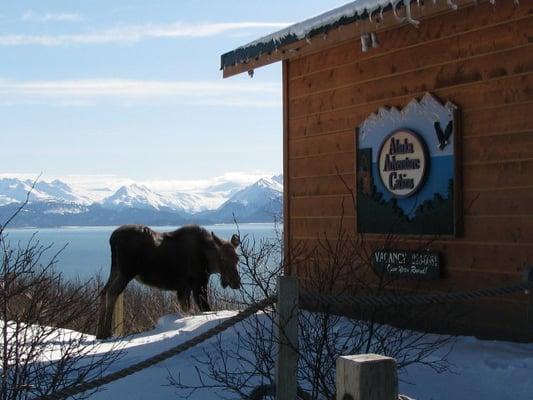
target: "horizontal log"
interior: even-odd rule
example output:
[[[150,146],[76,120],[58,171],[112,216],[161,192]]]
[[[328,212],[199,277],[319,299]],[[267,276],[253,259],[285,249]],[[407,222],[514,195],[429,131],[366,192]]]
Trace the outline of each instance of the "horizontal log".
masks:
[[[531,177],[533,173],[533,160],[526,160],[522,161],[514,161],[495,163],[469,165],[463,168],[463,187],[473,191],[495,188],[518,187],[522,187],[531,185]]]
[[[498,247],[490,243],[480,243],[474,244],[452,239],[444,240],[432,240],[431,238],[405,239],[399,235],[391,239],[364,236],[358,243],[351,241],[352,245],[347,245],[343,242],[339,248],[343,251],[349,252],[358,246],[362,248],[363,243],[366,250],[366,257],[370,256],[372,250],[385,247],[417,251],[422,251],[427,248],[439,252],[443,255],[443,263],[447,269],[453,270],[457,273],[481,272],[496,275],[505,273],[508,281],[516,282],[520,281],[524,268],[533,264],[533,244],[526,246],[522,245]],[[307,255],[316,253],[322,257],[332,256],[331,252],[325,251],[322,243],[316,239],[292,239],[291,245],[299,249],[299,253],[303,259]],[[337,240],[330,239],[333,247],[338,245]]]
[[[290,178],[305,176],[330,175],[333,175],[337,173],[352,173],[355,169],[355,159],[353,149],[350,152],[344,153],[325,154],[303,158],[293,159],[289,159],[289,170]]]
[[[531,122],[531,131],[523,131],[493,134],[489,137],[483,136],[468,136],[463,139],[463,162],[466,170],[473,165],[493,164],[503,162],[516,162],[523,160],[533,159],[533,118],[531,114],[522,118],[510,118],[518,113],[525,112],[524,105],[518,105],[518,112],[513,109],[506,109],[507,118],[495,118],[499,120],[491,125],[491,128],[503,131],[510,128],[523,128]],[[297,154],[315,153],[308,156],[301,156],[296,158],[290,157],[289,162],[290,178],[310,176],[320,176],[336,174],[338,172],[342,174],[355,172],[355,133],[349,135],[342,135],[343,140],[336,141],[338,135],[313,137],[306,141],[299,141],[292,143],[291,150]],[[487,132],[481,131],[484,126],[490,124],[483,119],[489,113],[485,111],[468,113],[465,117],[467,124],[467,128],[470,134],[475,125],[478,134]],[[327,147],[331,149],[335,148],[337,151],[329,153],[317,153],[322,149]],[[304,148],[301,151],[297,144]],[[321,143],[326,143],[322,147]]]
[[[335,175],[314,177],[307,177],[290,179],[289,183],[290,187],[289,202],[292,197],[303,196],[328,195],[335,195],[344,194],[349,195],[354,191],[355,183],[355,173],[351,173],[339,176]]]
[[[298,139],[289,141],[289,154],[291,159],[320,155],[321,154],[328,154],[352,151],[355,147],[355,130],[354,128],[343,131],[324,135],[305,137]]]
[[[533,235],[533,216],[526,217],[522,216],[464,216],[464,235],[459,238],[454,238],[455,241],[486,241],[494,244],[503,243],[522,243],[529,244]],[[322,218],[293,218],[289,221],[291,234],[295,237],[318,238],[322,237],[330,239],[335,239],[341,231],[346,231],[350,236],[356,237],[356,217],[345,216],[342,218],[338,217]]]
[[[532,130],[510,134],[493,135],[489,138],[481,136],[465,138],[463,142],[463,151],[465,164],[472,163],[501,161],[517,159],[522,159],[533,158],[533,125]]]
[[[507,23],[494,26],[487,26],[468,32],[428,43],[419,42],[418,46],[405,48],[392,52],[380,51],[381,56],[368,59],[353,58],[351,63],[338,66],[335,61],[326,69],[290,81],[289,89],[291,98],[296,98],[349,85],[391,76],[412,71],[418,71],[433,66],[465,60],[485,54],[489,54],[522,45],[527,45],[533,33],[533,15],[517,20],[512,20]],[[380,38],[382,42],[386,42],[390,38]]]
[[[533,186],[516,188],[508,187],[503,189],[485,190],[468,190],[463,193],[463,206],[465,215],[476,216],[523,216],[528,217],[533,215]],[[291,216],[296,218],[315,217],[328,217],[355,216],[355,209],[356,199],[350,194],[345,195],[333,196],[317,196],[293,197],[290,202],[290,210]]]
[[[466,106],[462,111],[463,120],[462,127],[462,136],[483,136],[530,130],[533,126],[533,117],[530,111],[532,106],[533,88],[533,74],[528,74],[527,78],[532,86],[520,87],[523,76],[517,79],[516,84],[506,88],[511,92],[520,94],[520,102],[506,102],[505,98],[493,93],[493,99],[489,103],[456,101],[456,97],[441,96],[440,92],[435,93],[442,99],[453,101],[460,106]],[[327,135],[332,133],[353,130],[358,126],[372,113],[376,112],[380,107],[376,104],[368,104],[352,108],[310,116],[302,119],[289,120],[289,134],[291,140],[318,135]],[[413,96],[403,97],[400,101],[385,102],[381,105],[394,106],[402,109]],[[473,94],[477,99],[482,100],[480,94]],[[468,91],[472,92],[473,88]]]
[[[521,73],[533,72],[533,43],[490,54],[464,60],[454,61],[444,65],[431,66],[408,72],[384,77],[380,79],[338,87],[330,87],[328,91],[293,99],[289,87],[289,106],[291,119],[322,112],[356,105],[379,101],[385,102],[389,99],[409,95],[413,96],[428,91],[435,91],[453,86],[466,85],[485,81],[490,79],[506,77]]]
[[[523,3],[517,8],[511,2],[501,1],[493,5],[487,2],[477,5],[465,3],[465,7],[456,11],[444,10],[445,12],[426,17],[416,30],[409,23],[402,26],[393,25],[393,29],[377,32],[380,39],[380,48],[370,52],[362,53],[358,35],[353,39],[349,40],[332,42],[327,48],[302,57],[291,60],[291,78],[296,79],[304,75],[316,72],[332,66],[338,66],[360,60],[381,56],[382,53],[389,53],[408,46],[415,46],[419,43],[431,42],[453,37],[464,32],[475,31],[484,27],[504,23],[533,14],[532,5]],[[354,23],[345,28],[342,32],[358,32]],[[424,10],[420,10],[422,15],[427,14]],[[414,6],[414,11],[418,12],[418,7]],[[430,4],[425,4],[424,7],[432,6]]]

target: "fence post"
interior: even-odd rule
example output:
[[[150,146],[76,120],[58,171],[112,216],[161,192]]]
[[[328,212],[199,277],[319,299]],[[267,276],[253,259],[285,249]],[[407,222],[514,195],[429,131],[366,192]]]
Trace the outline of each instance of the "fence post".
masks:
[[[113,313],[113,320],[112,324],[113,328],[113,336],[124,336],[124,295],[122,292],[118,297],[116,301]]]
[[[527,290],[528,297],[529,301],[528,300],[527,315],[527,321],[529,332],[533,332],[533,267],[528,267],[524,269],[523,276],[525,282],[530,284],[530,286]]]
[[[398,400],[398,385],[396,361],[392,358],[374,354],[364,354],[362,355],[350,355],[337,358],[336,363],[336,400]]]
[[[278,355],[276,365],[276,374],[275,378],[276,386],[276,400],[293,400],[297,398],[297,373],[298,355],[297,351],[298,347],[298,278],[290,276],[279,276],[277,281],[278,293],[277,307],[276,334],[278,342]]]

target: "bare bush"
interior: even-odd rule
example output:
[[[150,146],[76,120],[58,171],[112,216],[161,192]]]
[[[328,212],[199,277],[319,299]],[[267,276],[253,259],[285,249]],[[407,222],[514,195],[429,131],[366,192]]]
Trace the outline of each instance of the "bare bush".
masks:
[[[98,285],[94,282],[83,285],[78,282],[65,282],[54,268],[60,252],[47,257],[52,247],[41,244],[35,235],[26,243],[12,243],[5,229],[16,214],[0,228],[0,255],[1,259],[0,282],[0,367],[2,371],[0,386],[0,400],[26,399],[48,394],[102,375],[112,362],[120,356],[120,349],[115,346],[109,346],[106,352],[99,351],[100,345],[92,337],[80,332],[89,332],[93,329]],[[76,328],[76,332],[65,328]],[[17,213],[25,206],[24,202]],[[88,398],[90,392],[83,395]]]
[[[404,328],[430,313],[438,313],[449,318],[449,310],[445,308],[416,310],[399,305],[392,307],[351,307],[325,308],[316,303],[299,305],[310,310],[299,312],[298,384],[301,398],[335,399],[335,362],[339,356],[349,354],[376,353],[393,357],[397,360],[399,371],[412,364],[424,364],[440,373],[446,371],[449,366],[446,360],[447,353],[439,350],[450,348],[454,340],[450,337],[433,335]],[[382,293],[403,293],[417,290],[416,283],[406,286],[393,277],[377,275],[372,268],[370,255],[364,236],[352,237],[341,227],[334,238],[320,237],[313,248],[292,248],[289,256],[284,259],[281,235],[273,240],[262,240],[258,243],[250,238],[245,239],[241,247],[241,272],[245,284],[240,296],[241,306],[248,305],[275,293],[277,276],[290,267],[293,272],[297,269],[302,290],[327,294],[344,293],[373,295],[378,296]],[[244,399],[257,399],[269,397],[275,388],[274,376],[277,347],[276,330],[284,327],[276,327],[275,306],[273,310],[268,309],[245,320],[233,335],[220,336],[211,346],[205,349],[202,356],[195,359],[198,383],[183,382],[178,375],[170,375],[169,381],[181,396],[187,397],[199,390],[221,389]],[[390,236],[384,245],[393,248],[400,244],[399,238]],[[398,322],[394,327],[384,322]],[[283,264],[290,259],[291,265]]]
[[[157,323],[159,317],[168,314],[175,313],[179,307],[177,302],[175,293],[152,288],[132,282],[123,293],[124,299],[124,333],[128,335],[143,332],[152,329]]]

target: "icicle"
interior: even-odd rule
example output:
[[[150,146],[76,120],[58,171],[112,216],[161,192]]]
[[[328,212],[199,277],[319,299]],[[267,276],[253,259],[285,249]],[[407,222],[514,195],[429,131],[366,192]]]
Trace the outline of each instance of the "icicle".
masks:
[[[495,0],[490,0],[490,3],[493,5],[495,5]]]
[[[305,38],[305,39],[308,44],[311,44],[311,39],[308,37]]]
[[[377,36],[375,33],[376,32],[371,32],[370,36],[371,40],[371,44],[372,48],[379,48],[380,46]]]
[[[361,35],[361,50],[364,54],[365,53],[368,51],[370,43],[370,36],[366,33]]]
[[[514,4],[517,5],[519,5],[519,0],[514,0]]]
[[[376,10],[371,10],[373,11],[368,12],[369,17],[369,21],[372,23],[374,23],[372,16],[372,13]]]
[[[383,22],[384,16],[383,17],[384,10],[384,9],[385,8],[381,7],[380,12],[380,18]]]
[[[397,21],[401,23],[405,21],[405,18],[398,15],[396,6],[400,3],[401,3],[401,0],[397,0],[394,4],[393,2],[393,14]]]
[[[406,9],[406,20],[410,23],[417,27],[420,23],[421,22],[412,18],[410,2],[410,0],[404,0],[403,2],[404,6]],[[447,0],[450,1],[452,0]]]
[[[447,3],[449,7],[455,10],[459,9],[458,8],[458,6],[452,1],[454,0],[447,0]],[[492,0],[490,1],[495,1],[493,0]]]
[[[250,78],[253,78],[254,76],[254,71],[255,70],[252,69],[248,70],[248,74]]]

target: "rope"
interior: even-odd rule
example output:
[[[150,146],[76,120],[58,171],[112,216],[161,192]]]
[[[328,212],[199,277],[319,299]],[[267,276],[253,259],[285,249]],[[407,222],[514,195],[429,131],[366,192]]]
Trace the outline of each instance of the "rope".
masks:
[[[234,316],[229,318],[218,325],[195,337],[183,343],[147,359],[115,372],[89,382],[82,383],[76,386],[65,388],[49,395],[39,397],[35,400],[60,400],[90,390],[97,388],[133,374],[150,367],[187,350],[213,337],[268,306],[272,305],[275,301],[275,297],[269,297],[261,301],[252,305]]]
[[[496,297],[533,289],[533,282],[530,281],[505,287],[486,288],[468,291],[426,294],[402,295],[392,295],[388,294],[374,295],[328,294],[305,292],[298,294],[301,302],[318,303],[324,307],[377,306],[406,305],[423,305],[470,300],[482,297]],[[61,400],[80,393],[100,387],[150,367],[187,350],[205,341],[222,332],[268,306],[276,303],[276,296],[272,296],[250,306],[236,315],[190,340],[140,362],[92,381],[80,384],[76,386],[65,388],[52,394],[39,397],[35,400]]]
[[[501,296],[523,291],[529,290],[533,288],[533,282],[525,282],[505,287],[486,288],[469,291],[465,291],[442,293],[403,295],[392,295],[388,294],[374,295],[331,294],[304,292],[299,295],[301,301],[309,303],[319,303],[320,306],[328,307],[373,306],[412,305],[423,305],[463,301],[470,300],[482,297],[490,297]]]

